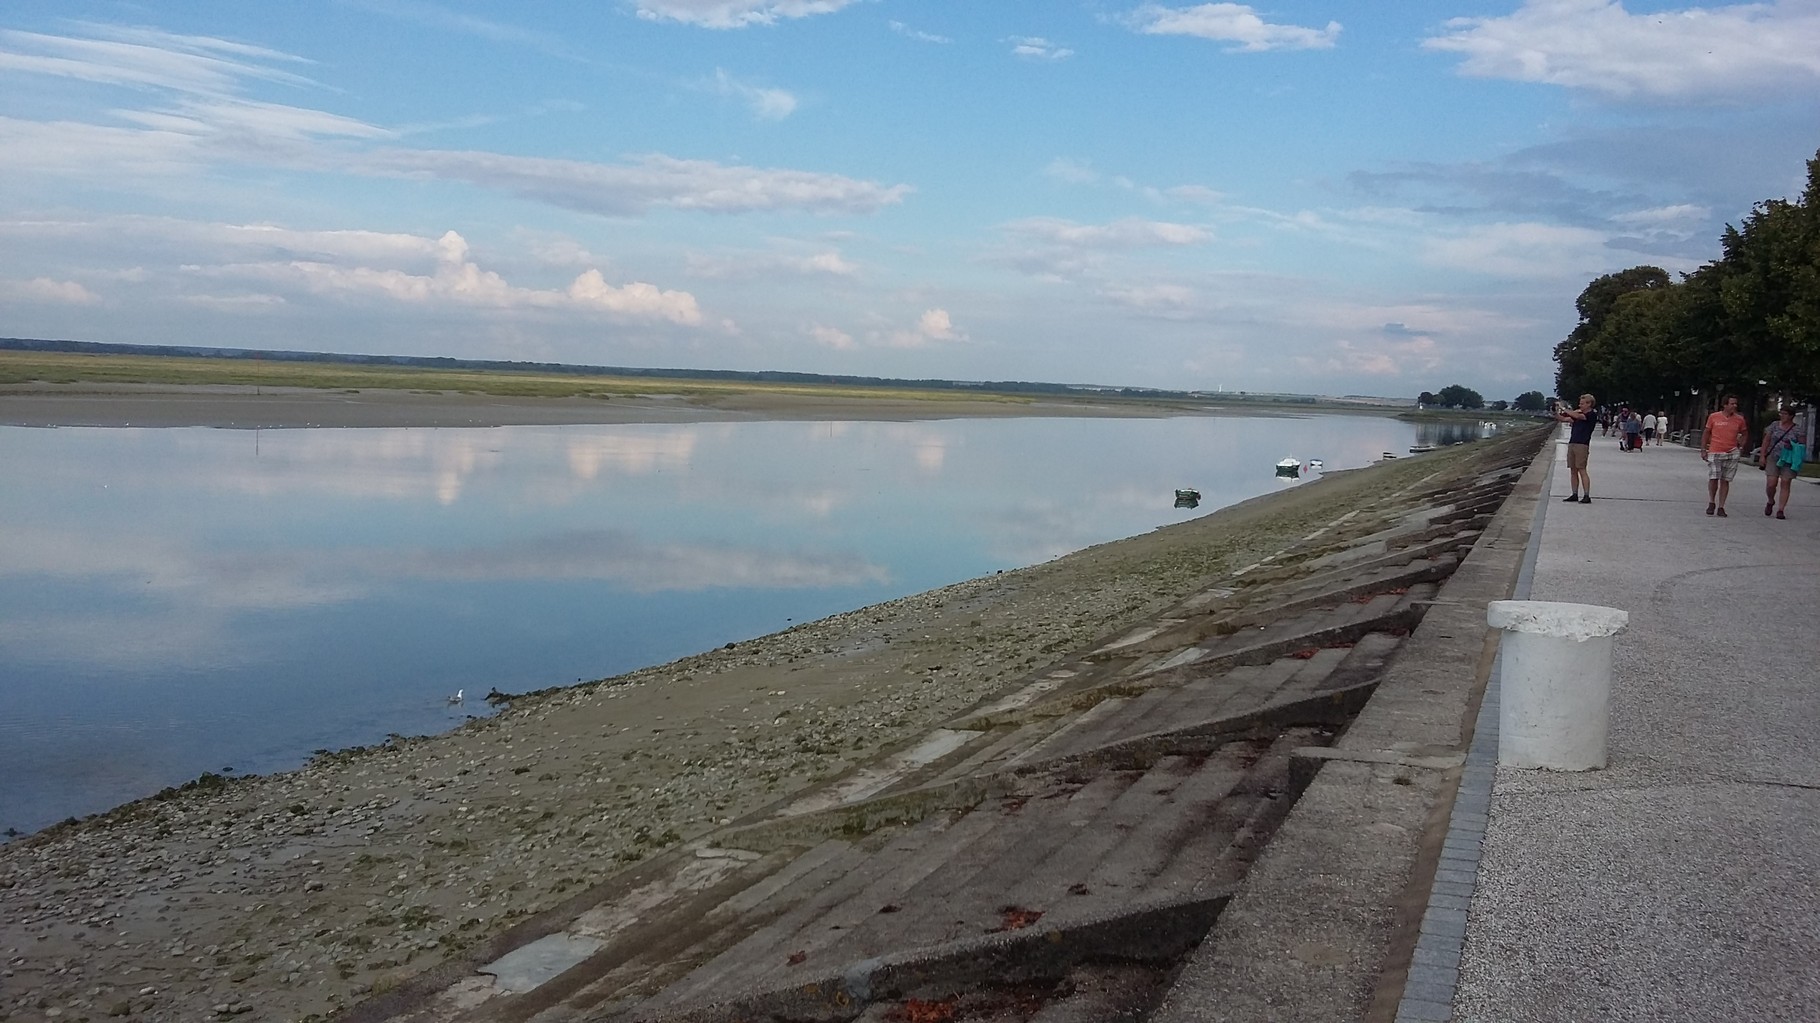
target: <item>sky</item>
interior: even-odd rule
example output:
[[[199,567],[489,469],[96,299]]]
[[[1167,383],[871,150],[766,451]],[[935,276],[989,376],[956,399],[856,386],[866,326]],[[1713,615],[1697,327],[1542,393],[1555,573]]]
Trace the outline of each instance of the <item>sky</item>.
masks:
[[[577,363],[1402,397],[1459,383],[1496,398],[1552,388],[1552,348],[1575,324],[1574,300],[1592,277],[1645,263],[1684,273],[1717,256],[1719,235],[1763,199],[1797,196],[1820,142],[1820,0],[1700,6],[1626,0],[1177,3],[1112,0],[601,0],[591,3],[465,3],[448,0],[8,1],[0,6],[0,336]]]

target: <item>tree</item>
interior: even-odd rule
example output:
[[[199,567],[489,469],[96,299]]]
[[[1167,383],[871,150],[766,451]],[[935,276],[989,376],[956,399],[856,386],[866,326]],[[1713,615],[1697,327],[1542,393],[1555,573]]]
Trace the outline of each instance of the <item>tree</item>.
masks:
[[[1673,282],[1667,272],[1659,267],[1643,265],[1597,278],[1586,287],[1575,302],[1581,319],[1566,339],[1557,344],[1554,352],[1557,362],[1556,393],[1563,396],[1585,393],[1611,395],[1616,382],[1599,374],[1609,366],[1609,360],[1600,358],[1609,354],[1610,346],[1599,347],[1598,340],[1606,321],[1616,308],[1620,299],[1635,292],[1669,288]]]
[[[1425,406],[1433,406],[1441,403],[1439,398],[1434,393],[1427,391],[1423,391],[1417,398],[1418,404]]]
[[[1478,409],[1484,406],[1483,396],[1476,391],[1455,383],[1444,388],[1435,396],[1441,405],[1466,409]]]
[[[1546,406],[1546,398],[1540,391],[1532,390],[1518,395],[1513,404],[1518,411],[1537,412],[1544,410]]]
[[[1502,400],[1496,400],[1490,403],[1490,410],[1499,412],[1506,411],[1509,407],[1509,402]]]

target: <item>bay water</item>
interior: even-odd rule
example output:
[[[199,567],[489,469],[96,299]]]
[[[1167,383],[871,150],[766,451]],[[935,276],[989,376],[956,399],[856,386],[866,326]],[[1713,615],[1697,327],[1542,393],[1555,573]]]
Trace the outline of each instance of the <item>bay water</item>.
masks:
[[[296,767],[316,751],[447,729],[488,710],[481,697],[612,676],[831,614],[1046,559],[1195,516],[1297,482],[1274,475],[1279,458],[1321,459],[1329,471],[1366,465],[1384,453],[1477,435],[1472,423],[1448,431],[1373,415],[1136,419],[979,419],[912,422],[782,422],[445,429],[0,429],[0,830],[18,834],[109,807],[210,772],[257,773]],[[1198,489],[1199,507],[1176,507],[1174,490]]]

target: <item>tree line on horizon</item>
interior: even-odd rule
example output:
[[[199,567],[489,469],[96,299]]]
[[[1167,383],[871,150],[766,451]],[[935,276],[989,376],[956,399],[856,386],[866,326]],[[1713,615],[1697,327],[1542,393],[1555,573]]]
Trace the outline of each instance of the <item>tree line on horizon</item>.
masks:
[[[1774,199],[1757,202],[1739,226],[1727,225],[1720,240],[1721,256],[1676,280],[1660,267],[1641,265],[1593,279],[1575,301],[1580,322],[1555,348],[1557,394],[1571,404],[1581,393],[1593,393],[1601,404],[1670,409],[1690,419],[1719,404],[1724,394],[1736,394],[1754,424],[1768,414],[1765,404],[1772,397],[1804,402],[1820,395],[1820,154],[1807,162],[1806,187],[1797,200]]]
[[[1422,391],[1416,402],[1423,407],[1448,407],[1477,410],[1488,406],[1480,392],[1457,383],[1443,388],[1438,392]],[[1539,391],[1532,390],[1520,394],[1512,401],[1494,400],[1488,407],[1493,411],[1503,411],[1511,409],[1527,412],[1541,412],[1546,406],[1546,397]]]

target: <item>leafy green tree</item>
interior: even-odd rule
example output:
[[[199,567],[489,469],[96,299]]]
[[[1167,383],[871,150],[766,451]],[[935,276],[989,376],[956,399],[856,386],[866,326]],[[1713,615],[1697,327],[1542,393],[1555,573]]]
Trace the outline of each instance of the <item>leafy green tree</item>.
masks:
[[[1554,354],[1557,362],[1556,393],[1564,396],[1590,392],[1599,395],[1613,394],[1615,381],[1600,375],[1611,366],[1612,358],[1609,344],[1601,346],[1597,341],[1607,318],[1612,314],[1621,298],[1634,292],[1669,288],[1672,282],[1667,272],[1659,267],[1644,265],[1595,278],[1575,301],[1580,320],[1568,337],[1556,346]]]
[[[1423,391],[1417,398],[1417,403],[1426,406],[1433,406],[1441,403],[1439,398],[1433,392]]]
[[[1509,407],[1509,402],[1502,400],[1496,400],[1491,402],[1489,408],[1493,411],[1506,411]]]
[[[1436,396],[1439,403],[1446,406],[1467,409],[1478,409],[1484,406],[1483,396],[1476,391],[1458,384],[1454,384],[1443,388]]]
[[[1517,411],[1535,412],[1543,411],[1546,406],[1546,398],[1540,391],[1532,390],[1518,395],[1512,404]]]

